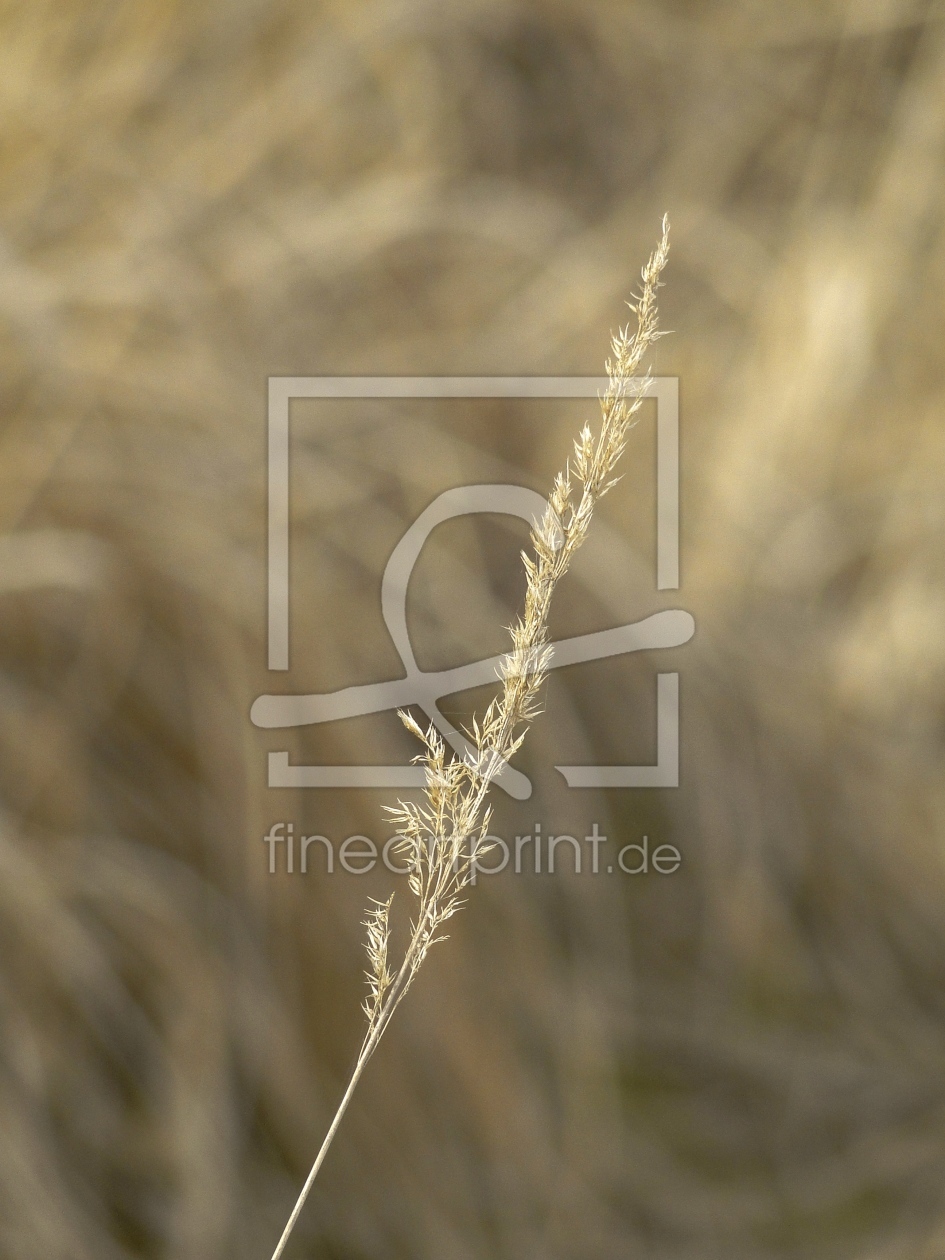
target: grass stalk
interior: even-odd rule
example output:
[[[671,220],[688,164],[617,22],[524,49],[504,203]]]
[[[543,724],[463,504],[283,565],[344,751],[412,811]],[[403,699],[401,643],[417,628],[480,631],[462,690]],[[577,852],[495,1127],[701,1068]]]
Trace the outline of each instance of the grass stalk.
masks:
[[[467,734],[473,751],[464,758],[447,757],[443,739],[432,724],[424,731],[408,712],[400,718],[425,747],[416,760],[426,767],[426,783],[423,804],[402,801],[387,810],[399,831],[398,851],[407,861],[410,890],[418,902],[404,956],[394,975],[389,970],[390,912],[393,900],[374,902],[366,917],[369,995],[363,1004],[368,1022],[366,1035],[344,1094],[271,1259],[280,1260],[364,1070],[432,946],[444,938],[438,930],[463,904],[461,895],[474,874],[476,860],[487,853],[490,810],[485,803],[492,780],[521,745],[538,709],[538,698],[550,661],[548,620],[553,593],[586,536],[597,502],[620,480],[613,475],[645,395],[649,374],[637,376],[648,350],[659,337],[657,295],[669,250],[669,221],[664,216],[660,243],[642,270],[639,294],[628,304],[635,317],[635,328],[623,327],[612,337],[612,356],[607,362],[608,387],[601,400],[602,423],[596,437],[586,424],[575,442],[573,458],[555,480],[547,511],[531,532],[532,554],[522,553],[527,582],[524,613],[511,629],[512,647],[502,663],[500,692]]]

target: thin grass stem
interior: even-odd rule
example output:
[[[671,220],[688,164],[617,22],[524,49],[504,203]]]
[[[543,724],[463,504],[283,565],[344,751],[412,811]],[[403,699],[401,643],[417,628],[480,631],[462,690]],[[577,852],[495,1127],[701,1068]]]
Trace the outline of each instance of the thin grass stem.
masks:
[[[388,968],[389,914],[393,898],[376,903],[366,919],[369,996],[364,1006],[369,1024],[351,1078],[271,1260],[280,1260],[363,1072],[431,947],[443,938],[438,929],[463,905],[460,895],[474,877],[476,858],[487,853],[490,813],[485,800],[498,769],[514,755],[538,711],[538,698],[550,658],[548,618],[553,592],[585,538],[597,502],[618,480],[612,475],[643,400],[648,375],[640,382],[636,375],[648,349],[659,337],[656,296],[668,255],[669,220],[664,217],[661,241],[642,271],[640,293],[629,305],[636,317],[635,331],[623,327],[612,339],[613,358],[606,363],[609,385],[601,400],[602,424],[596,439],[586,425],[575,442],[574,459],[556,479],[546,515],[531,531],[532,555],[522,552],[527,581],[524,612],[512,630],[512,647],[503,664],[499,694],[467,734],[475,754],[470,758],[446,758],[445,742],[432,724],[424,731],[408,713],[400,713],[403,722],[425,746],[418,758],[427,772],[423,804],[402,801],[388,811],[398,827],[400,853],[409,859],[409,885],[419,908],[401,964],[392,977]],[[572,499],[572,475],[581,483],[581,495]]]

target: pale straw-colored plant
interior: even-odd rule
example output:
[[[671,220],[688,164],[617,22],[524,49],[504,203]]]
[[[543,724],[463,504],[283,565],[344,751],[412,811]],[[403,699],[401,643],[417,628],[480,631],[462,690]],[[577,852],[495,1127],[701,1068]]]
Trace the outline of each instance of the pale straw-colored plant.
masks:
[[[597,501],[619,480],[613,474],[644,396],[650,375],[636,376],[648,349],[659,338],[657,292],[669,252],[669,221],[664,216],[660,243],[641,272],[641,292],[629,304],[637,326],[621,328],[612,340],[612,358],[607,361],[608,386],[601,400],[602,422],[596,437],[586,424],[574,444],[574,460],[556,478],[546,512],[531,532],[533,555],[522,552],[527,581],[524,613],[511,629],[512,647],[502,663],[499,693],[468,733],[471,749],[465,758],[447,757],[443,740],[432,724],[425,732],[406,711],[399,715],[406,726],[425,746],[417,760],[425,765],[426,783],[423,803],[401,802],[387,810],[398,829],[400,851],[410,872],[408,885],[417,902],[404,957],[394,972],[389,957],[391,898],[374,904],[366,919],[369,993],[364,1005],[368,1026],[349,1083],[271,1260],[280,1259],[364,1069],[433,945],[444,938],[439,929],[462,905],[461,895],[473,877],[476,860],[487,853],[490,808],[485,804],[491,781],[521,745],[538,708],[538,698],[550,660],[548,621],[552,595],[586,536]]]

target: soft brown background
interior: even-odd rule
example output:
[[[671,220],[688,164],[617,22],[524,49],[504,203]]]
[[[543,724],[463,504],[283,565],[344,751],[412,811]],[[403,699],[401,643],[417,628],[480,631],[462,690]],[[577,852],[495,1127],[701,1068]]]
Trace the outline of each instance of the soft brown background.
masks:
[[[675,841],[685,862],[673,878],[501,877],[483,881],[400,1012],[350,1112],[289,1253],[329,1260],[848,1257],[937,1260],[945,1250],[945,873],[942,868],[945,663],[942,188],[945,157],[945,26],[941,6],[904,0],[494,3],[49,3],[3,4],[0,22],[0,687],[0,1254],[13,1260],[266,1260],[334,1107],[360,1036],[361,914],[387,878],[267,876],[261,835],[278,818],[333,835],[379,833],[383,793],[272,792],[265,787],[265,752],[288,742],[249,725],[252,698],[273,685],[265,669],[265,386],[270,373],[596,373],[665,210],[674,232],[657,371],[681,377],[683,438],[683,583],[677,597],[652,592],[651,432],[635,432],[627,471],[556,610],[556,634],[603,628],[668,605],[695,613],[697,638],[681,651],[572,669],[552,680],[546,717],[523,756],[536,796],[500,810],[507,834],[533,822]],[[480,475],[544,488],[570,442],[568,416],[431,406],[406,413],[384,407],[371,441],[309,414],[293,473],[298,649],[286,690],[392,677],[396,664],[377,612],[379,571],[406,522],[440,490]],[[417,568],[412,615],[422,664],[456,664],[497,651],[520,594],[514,531],[480,522],[444,527]],[[678,791],[564,793],[554,760],[649,759],[656,668],[681,671],[683,784]],[[293,737],[293,754],[345,761],[410,755],[388,718]]]

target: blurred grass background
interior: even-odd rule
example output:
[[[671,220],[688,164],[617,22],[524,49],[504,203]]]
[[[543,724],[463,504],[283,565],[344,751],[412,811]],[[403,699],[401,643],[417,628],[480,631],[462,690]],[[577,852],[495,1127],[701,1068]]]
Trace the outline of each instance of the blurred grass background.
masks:
[[[665,210],[675,227],[656,371],[681,378],[684,570],[679,596],[654,603],[646,522],[652,450],[645,427],[557,613],[556,633],[582,633],[676,604],[696,614],[697,639],[679,652],[561,671],[522,763],[537,785],[532,802],[499,808],[505,834],[534,823],[676,842],[685,862],[672,879],[508,878],[485,879],[406,1003],[361,1088],[290,1250],[330,1260],[863,1257],[935,1260],[945,1252],[945,881],[942,868],[945,657],[943,361],[945,29],[941,4],[900,0],[765,4],[752,0],[500,0],[83,4],[0,5],[0,675],[0,1254],[13,1260],[268,1257],[333,1109],[360,1035],[361,912],[378,879],[267,876],[262,835],[277,818],[333,836],[378,832],[382,794],[270,792],[264,755],[289,742],[248,724],[249,703],[273,685],[265,669],[265,389],[270,374],[596,373]],[[380,407],[357,442],[344,415],[299,414],[293,526],[301,577],[291,691],[390,678],[396,665],[378,617],[378,572],[405,525],[443,488],[478,478],[546,486],[568,447],[571,412]],[[519,592],[512,535],[482,522],[445,526],[418,567],[412,609],[421,664],[458,664],[495,651]],[[554,762],[647,757],[656,667],[682,673],[682,785],[677,791],[566,793]],[[376,719],[299,736],[293,757],[403,759],[410,745]]]

